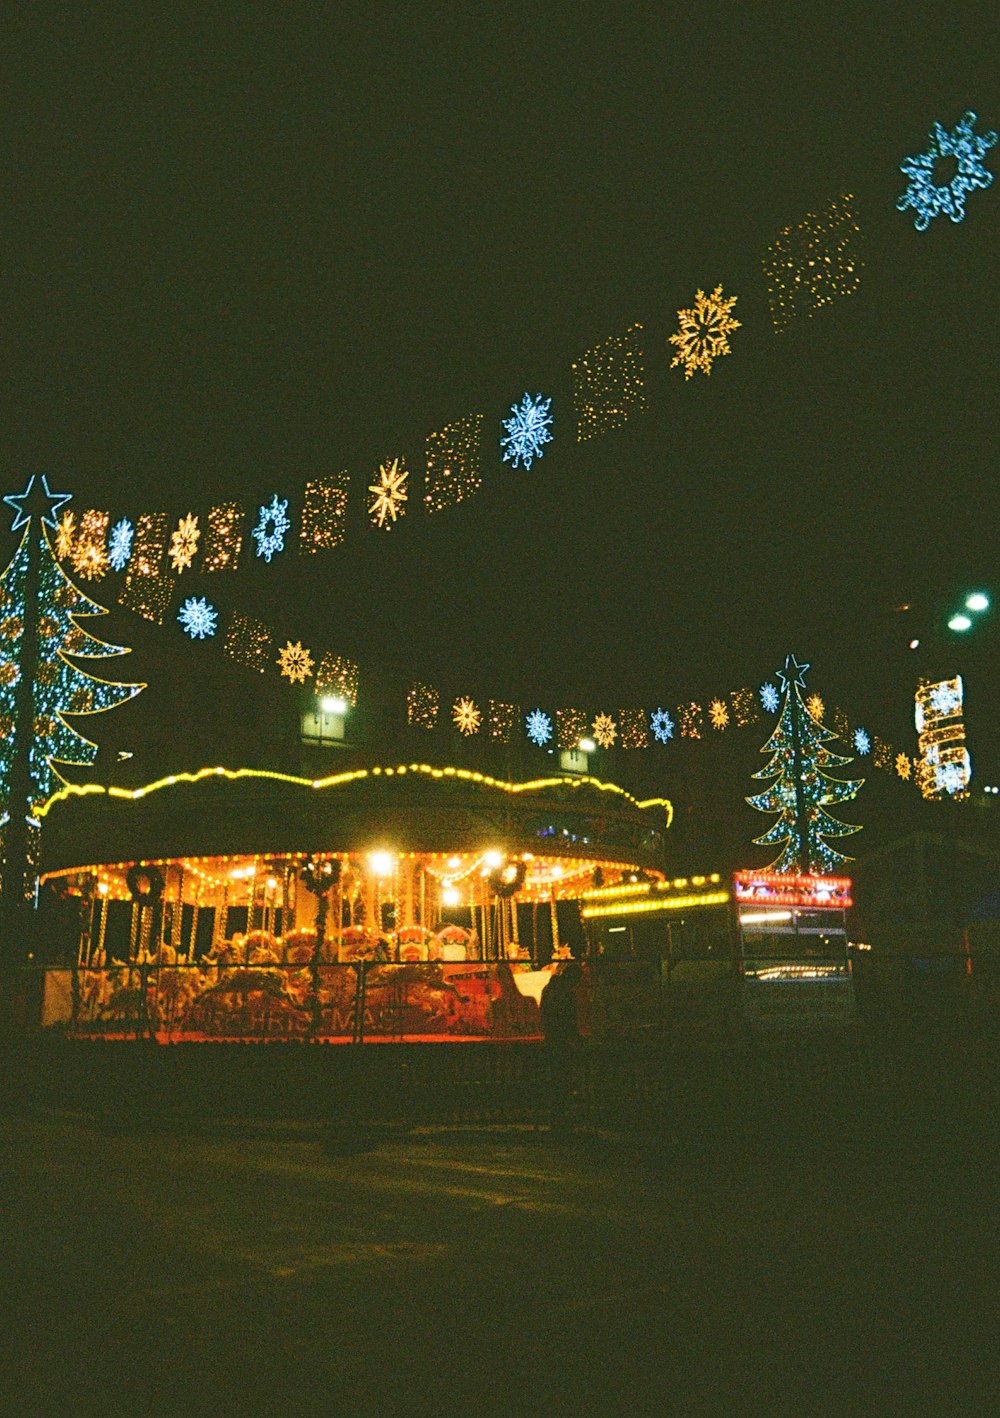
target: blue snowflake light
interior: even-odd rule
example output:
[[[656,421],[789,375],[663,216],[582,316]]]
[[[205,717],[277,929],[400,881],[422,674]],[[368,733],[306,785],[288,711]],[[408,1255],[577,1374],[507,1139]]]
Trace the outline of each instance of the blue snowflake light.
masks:
[[[854,732],[853,739],[853,743],[855,750],[859,755],[863,756],[869,753],[871,746],[870,736],[864,728],[859,728]]]
[[[925,152],[902,163],[899,170],[909,179],[908,187],[896,204],[898,211],[915,210],[915,229],[924,232],[934,217],[947,214],[955,224],[964,219],[966,195],[976,189],[985,189],[992,183],[993,175],[983,165],[983,156],[997,143],[997,133],[992,131],[979,136],[972,131],[977,120],[975,112],[967,111],[962,119],[950,133],[936,121],[929,136],[929,146]],[[935,181],[935,166],[943,160],[956,169],[948,181]]]
[[[540,710],[534,710],[526,716],[526,729],[528,738],[538,746],[542,746],[552,738],[552,725],[550,717]]]
[[[511,417],[500,422],[508,435],[500,440],[503,460],[511,463],[514,468],[519,467],[519,460],[523,460],[524,468],[530,469],[533,459],[543,456],[543,446],[554,438],[552,433],[551,398],[543,400],[540,394],[533,397],[525,393],[520,404],[511,404]]]
[[[772,683],[768,682],[761,686],[759,693],[762,705],[765,710],[770,713],[776,713],[779,706],[779,694],[777,689]]]
[[[254,527],[252,533],[257,545],[257,556],[262,557],[269,563],[273,555],[284,550],[284,539],[292,524],[287,515],[288,499],[280,501],[276,493],[270,505],[262,505],[259,510],[257,523]]]
[[[122,571],[127,564],[131,555],[134,532],[133,526],[128,519],[122,518],[114,526],[111,530],[108,541],[108,559],[111,566],[116,572]]]
[[[177,619],[183,628],[192,639],[203,639],[216,634],[217,612],[204,597],[198,598],[190,597],[182,603]]]
[[[673,736],[675,731],[675,725],[669,713],[664,709],[658,708],[651,714],[650,721],[651,733],[658,742],[666,744]]]

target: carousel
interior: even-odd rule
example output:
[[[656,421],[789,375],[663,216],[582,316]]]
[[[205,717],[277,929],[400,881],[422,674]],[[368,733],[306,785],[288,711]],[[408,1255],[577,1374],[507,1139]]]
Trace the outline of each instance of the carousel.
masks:
[[[155,1036],[164,1040],[242,1038],[328,1040],[537,1036],[539,995],[559,960],[587,953],[581,898],[596,887],[662,878],[670,805],[663,799],[640,802],[614,784],[566,775],[515,783],[464,770],[412,764],[357,769],[316,781],[257,770],[210,769],[172,776],[138,789],[66,788],[48,802],[44,826],[42,891],[64,908],[59,919],[73,921],[72,938],[46,941],[46,956],[63,960],[46,971],[45,1021],[103,1037]]]

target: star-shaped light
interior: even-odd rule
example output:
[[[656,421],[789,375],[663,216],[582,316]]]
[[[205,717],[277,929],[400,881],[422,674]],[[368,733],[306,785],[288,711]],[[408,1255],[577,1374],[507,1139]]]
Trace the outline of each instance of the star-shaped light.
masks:
[[[16,532],[21,527],[27,525],[33,515],[38,515],[43,524],[55,529],[58,520],[55,515],[73,496],[68,493],[53,493],[49,488],[46,476],[42,474],[39,481],[32,474],[23,493],[5,495],[2,501],[14,509],[16,515],[11,530]]]
[[[782,683],[782,690],[786,692],[789,687],[794,685],[805,689],[805,673],[810,667],[809,663],[799,665],[790,653],[786,658],[784,669],[776,671],[776,675]]]

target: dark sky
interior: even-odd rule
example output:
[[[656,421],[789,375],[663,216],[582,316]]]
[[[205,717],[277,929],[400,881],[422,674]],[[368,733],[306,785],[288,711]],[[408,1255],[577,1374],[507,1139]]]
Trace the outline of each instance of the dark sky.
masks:
[[[984,128],[1000,126],[996,20],[962,5],[925,24],[906,5],[847,20],[841,7],[714,5],[604,8],[504,5],[470,19],[447,6],[413,6],[403,15],[336,4],[185,8],[24,6],[9,20],[0,225],[0,479],[13,491],[38,470],[85,505],[184,513],[220,498],[294,494],[308,477],[350,468],[358,478],[349,543],[333,555],[241,570],[222,593],[222,606],[264,615],[281,635],[354,654],[377,680],[430,679],[444,689],[547,703],[677,703],[767,679],[789,649],[813,663],[812,686],[902,741],[918,667],[893,604],[915,603],[914,631],[943,619],[961,588],[996,584],[997,245],[1000,184],[971,196],[962,225],[940,219],[923,235],[896,208],[902,159],[923,149],[934,118],[950,127],[971,107]],[[861,293],[776,336],[759,259],[775,233],[845,190],[855,193],[867,250]],[[387,537],[367,528],[361,490],[380,458],[400,452],[418,469],[427,432],[476,409],[486,414],[485,485],[478,498],[432,519],[416,511]],[[573,440],[569,364],[583,349],[636,320],[644,323],[649,406],[625,428],[582,446]],[[198,715],[218,652],[119,617],[153,682],[144,700]],[[738,297],[733,352],[707,380],[668,369],[676,309],[719,282]],[[527,389],[553,396],[557,440],[530,472],[507,470],[493,453],[506,407]],[[953,663],[967,672],[982,770],[1000,769],[992,692],[1000,665],[991,627]]]

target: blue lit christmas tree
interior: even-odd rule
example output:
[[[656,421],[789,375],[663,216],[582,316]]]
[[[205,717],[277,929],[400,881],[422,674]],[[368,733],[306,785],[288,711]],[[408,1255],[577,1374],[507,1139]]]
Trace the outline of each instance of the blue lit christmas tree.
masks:
[[[77,617],[102,615],[108,612],[80,591],[66,576],[55,556],[47,530],[56,526],[54,513],[69,499],[69,494],[52,494],[45,479],[30,478],[25,492],[2,499],[16,511],[12,531],[24,530],[18,547],[0,579],[0,880],[0,893],[9,901],[32,894],[39,825],[36,811],[64,778],[60,767],[93,765],[98,747],[75,726],[77,718],[101,713],[134,697],[145,685],[102,680],[81,663],[130,653],[127,649],[100,640],[77,623]]]
[[[759,811],[778,814],[775,823],[754,843],[771,846],[783,844],[783,850],[767,869],[778,874],[830,874],[850,859],[834,850],[825,839],[845,836],[861,829],[835,820],[826,808],[855,798],[864,780],[844,780],[830,777],[823,769],[845,765],[852,761],[825,746],[837,737],[809,712],[801,694],[809,665],[798,665],[790,654],[782,671],[777,672],[785,693],[776,728],[760,752],[773,755],[766,767],[752,776],[757,779],[774,779],[764,791],[745,800]]]

